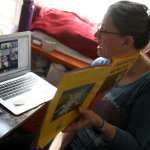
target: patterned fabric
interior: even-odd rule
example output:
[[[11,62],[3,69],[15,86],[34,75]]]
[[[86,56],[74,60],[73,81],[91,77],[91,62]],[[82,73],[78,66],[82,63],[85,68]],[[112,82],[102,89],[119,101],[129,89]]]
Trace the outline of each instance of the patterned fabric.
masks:
[[[111,61],[106,58],[102,57],[98,57],[98,58],[94,60],[91,64],[91,66],[102,65],[107,64],[111,63],[109,62]]]

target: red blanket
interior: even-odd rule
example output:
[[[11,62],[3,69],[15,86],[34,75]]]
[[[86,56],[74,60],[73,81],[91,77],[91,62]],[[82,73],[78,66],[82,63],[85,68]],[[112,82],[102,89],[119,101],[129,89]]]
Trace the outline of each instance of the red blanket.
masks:
[[[74,13],[65,11],[61,11],[56,9],[49,9],[47,10],[41,10],[38,16],[35,17],[32,23],[31,30],[40,30],[44,32],[53,37],[62,43],[79,52],[84,55],[94,59],[95,58],[97,57],[96,49],[97,45],[96,38],[95,40],[94,33],[94,29],[96,25],[96,24],[91,22],[85,18],[82,18],[78,15]]]

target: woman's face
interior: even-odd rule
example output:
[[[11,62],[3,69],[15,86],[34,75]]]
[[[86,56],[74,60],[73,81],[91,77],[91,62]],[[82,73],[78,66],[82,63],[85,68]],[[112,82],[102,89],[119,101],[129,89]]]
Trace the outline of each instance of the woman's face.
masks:
[[[125,54],[127,52],[123,51],[124,41],[124,36],[121,36],[120,32],[117,29],[114,25],[112,21],[111,17],[107,16],[105,16],[101,25],[98,29],[96,33],[95,34],[95,35],[97,39],[98,44],[97,48],[97,52],[98,56],[105,57],[109,59],[112,59],[110,58],[121,56]]]

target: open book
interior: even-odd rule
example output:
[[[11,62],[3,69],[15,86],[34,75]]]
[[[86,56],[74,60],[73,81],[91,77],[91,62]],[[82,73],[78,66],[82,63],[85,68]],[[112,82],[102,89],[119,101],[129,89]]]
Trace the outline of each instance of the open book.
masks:
[[[76,108],[80,105],[85,108],[89,108],[93,102],[95,97],[98,92],[103,93],[109,89],[122,78],[125,74],[132,66],[139,56],[140,55],[131,55],[133,56],[128,56],[114,59],[110,65],[103,65],[85,68],[65,73],[58,87],[55,97],[50,101],[46,115],[43,121],[42,125],[37,142],[37,147],[41,148],[45,146],[46,143],[48,143],[48,140],[52,139],[57,133],[65,128],[76,119],[77,119],[78,115]]]

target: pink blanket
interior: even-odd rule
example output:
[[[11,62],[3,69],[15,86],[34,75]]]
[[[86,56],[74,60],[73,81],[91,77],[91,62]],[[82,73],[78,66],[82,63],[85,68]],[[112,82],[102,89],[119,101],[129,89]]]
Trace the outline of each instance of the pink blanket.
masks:
[[[97,57],[97,49],[96,51],[97,44],[96,40],[94,36],[94,29],[96,26],[96,24],[89,21],[88,19],[81,17],[78,15],[74,13],[65,11],[61,11],[56,9],[47,9],[45,10],[41,10],[38,16],[35,17],[32,23],[31,30],[40,30],[53,37],[59,41],[60,42],[77,51],[84,55],[94,59],[95,58]]]

